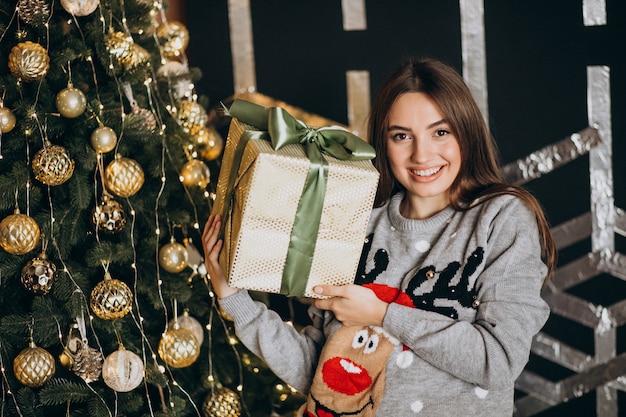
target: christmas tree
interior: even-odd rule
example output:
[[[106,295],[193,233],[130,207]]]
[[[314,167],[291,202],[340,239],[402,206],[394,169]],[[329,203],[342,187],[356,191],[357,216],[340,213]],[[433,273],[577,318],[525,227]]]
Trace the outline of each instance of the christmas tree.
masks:
[[[162,2],[149,0],[0,0],[0,265],[0,388],[2,392],[1,416],[185,416],[290,415],[303,401],[236,341],[229,318],[220,312],[201,261],[200,232],[211,208],[213,181],[217,176],[223,140],[207,114],[209,99],[197,96],[193,83],[202,77],[198,70],[188,67],[185,51],[190,34],[181,22],[168,21]]]

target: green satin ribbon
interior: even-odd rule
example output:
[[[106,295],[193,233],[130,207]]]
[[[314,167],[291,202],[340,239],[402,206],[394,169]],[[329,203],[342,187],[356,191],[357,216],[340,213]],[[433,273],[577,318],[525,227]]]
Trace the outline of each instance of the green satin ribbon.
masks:
[[[375,151],[370,145],[344,128],[333,126],[313,128],[293,117],[283,109],[278,107],[267,108],[244,100],[235,100],[228,111],[229,115],[259,130],[246,130],[237,144],[227,187],[224,214],[225,219],[229,215],[235,180],[245,148],[249,140],[256,139],[269,140],[276,151],[289,144],[302,144],[310,161],[310,166],[297,209],[290,237],[290,242],[283,271],[280,293],[293,296],[302,296],[305,292],[307,279],[310,273],[323,206],[328,174],[328,164],[322,154],[327,154],[341,160],[372,160],[375,156]]]

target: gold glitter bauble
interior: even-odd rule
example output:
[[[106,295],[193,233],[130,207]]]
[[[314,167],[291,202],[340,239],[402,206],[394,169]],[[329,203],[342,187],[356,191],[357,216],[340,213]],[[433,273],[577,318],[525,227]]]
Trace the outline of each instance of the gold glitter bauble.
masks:
[[[207,165],[203,162],[197,159],[191,159],[185,163],[181,170],[180,176],[183,183],[184,184],[189,187],[196,186],[203,189],[210,183],[210,171]]]
[[[99,4],[99,0],[61,0],[60,3],[64,10],[73,15],[78,16],[86,16],[94,12],[97,8]]]
[[[219,387],[207,395],[203,402],[202,407],[205,417],[240,417],[242,408],[238,394],[226,387]]]
[[[119,280],[111,278],[108,272],[105,275],[104,280],[98,283],[91,292],[90,301],[90,305],[95,314],[100,318],[106,320],[112,320],[121,318],[125,316],[130,312],[132,307],[133,295],[127,284]]]
[[[178,108],[174,116],[181,126],[184,131],[192,135],[197,135],[205,126],[208,120],[208,116],[205,110],[201,105],[194,101],[183,100],[179,104]]]
[[[57,281],[58,278],[56,265],[49,260],[46,253],[42,252],[36,257],[27,262],[22,269],[21,278],[21,282],[26,289],[36,294],[45,295],[49,293],[52,288],[53,283]]]
[[[94,210],[92,216],[92,220],[97,230],[113,234],[122,230],[126,223],[126,217],[125,212],[120,203],[105,195],[102,202]]]
[[[141,188],[144,182],[144,173],[139,163],[133,159],[121,157],[120,155],[116,155],[116,158],[105,168],[105,187],[119,197],[130,197],[137,193]]]
[[[64,147],[57,145],[53,145],[46,140],[44,147],[35,153],[31,164],[36,179],[47,185],[54,186],[63,184],[73,175],[75,164],[67,151]]]
[[[186,329],[179,327],[173,327],[163,334],[158,347],[158,354],[165,363],[174,368],[182,368],[192,365],[197,359],[200,352],[200,346],[195,336],[191,330]]]
[[[167,58],[171,58],[180,56],[188,46],[189,38],[189,33],[187,28],[180,22],[168,22],[166,21],[157,28],[156,34],[161,44],[163,55]]]
[[[0,222],[0,246],[8,253],[16,255],[22,255],[27,253],[34,249],[39,244],[40,236],[40,229],[36,221],[32,217],[20,213],[17,208],[13,214],[8,216]]]
[[[135,43],[133,43],[131,48],[131,52],[127,58],[122,61],[124,69],[131,72],[136,69],[140,66],[145,64],[149,62],[150,56],[149,52],[141,46]]]
[[[15,127],[16,123],[16,118],[14,114],[10,109],[3,107],[0,102],[0,132],[3,134],[10,132]]]
[[[83,114],[87,105],[87,101],[84,93],[79,89],[72,87],[70,83],[68,87],[62,90],[57,94],[55,102],[57,109],[62,116],[68,118],[75,118]]]
[[[136,354],[121,347],[120,349],[110,354],[104,361],[102,368],[102,378],[106,385],[118,392],[128,392],[138,387],[141,383],[144,377],[145,366],[141,358]]]
[[[202,345],[204,338],[204,329],[198,320],[193,317],[189,315],[188,311],[184,311],[183,315],[178,316],[176,319],[172,319],[168,324],[169,328],[174,328],[177,323],[180,328],[189,330],[193,333],[196,338],[198,345]]]
[[[188,264],[188,252],[184,245],[180,244],[172,239],[170,242],[162,246],[159,251],[159,264],[162,268],[171,273],[178,273],[184,270]]]
[[[11,49],[8,59],[8,65],[11,72],[24,81],[31,81],[38,80],[46,76],[49,66],[50,59],[46,50],[40,44],[29,41],[19,43]]]
[[[106,153],[112,151],[115,147],[117,143],[117,136],[115,132],[112,128],[105,126],[100,126],[92,132],[90,139],[92,146],[98,153]]]
[[[50,15],[50,8],[47,0],[20,0],[18,4],[17,12],[20,19],[26,23],[33,25],[39,25],[45,23],[48,19]]]
[[[196,141],[200,156],[204,159],[209,161],[217,159],[222,153],[224,146],[224,141],[222,137],[216,129],[212,127],[207,127],[199,132],[198,136],[196,136]]]
[[[41,386],[51,379],[55,372],[55,363],[54,358],[49,352],[42,348],[38,347],[33,343],[29,344],[31,345],[20,352],[13,362],[13,368],[16,379],[22,384],[31,387],[37,387]]]

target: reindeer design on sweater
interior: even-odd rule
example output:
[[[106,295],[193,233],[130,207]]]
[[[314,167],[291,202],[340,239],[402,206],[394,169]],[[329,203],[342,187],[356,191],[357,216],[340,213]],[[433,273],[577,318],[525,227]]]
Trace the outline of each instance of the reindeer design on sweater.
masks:
[[[383,396],[388,357],[399,342],[379,328],[373,327],[351,327],[341,326],[328,340],[322,351],[310,393],[304,417],[339,417],[343,416],[370,417],[376,414]],[[384,284],[376,283],[376,278],[388,268],[389,256],[385,249],[379,248],[373,256],[373,267],[366,272],[366,260],[372,248],[373,233],[367,237],[357,270],[357,276],[355,283],[372,289],[381,300],[435,312],[458,319],[455,302],[464,307],[477,308],[475,287],[469,288],[470,277],[476,272],[484,257],[484,250],[480,247],[476,248],[468,258],[462,269],[460,262],[452,262],[439,271],[432,265],[423,267],[412,277],[404,291]],[[452,284],[460,269],[461,275],[456,284]],[[401,346],[402,351],[407,353],[407,346]]]

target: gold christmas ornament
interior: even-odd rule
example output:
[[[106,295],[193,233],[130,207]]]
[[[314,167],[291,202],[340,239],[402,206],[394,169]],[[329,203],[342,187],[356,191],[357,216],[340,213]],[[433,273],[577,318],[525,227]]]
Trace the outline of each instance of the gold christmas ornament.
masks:
[[[90,303],[91,308],[98,317],[105,320],[113,320],[121,318],[127,315],[132,309],[133,294],[128,285],[121,281],[112,278],[109,272],[106,272],[103,280],[96,285],[91,292]]]
[[[16,255],[22,255],[27,253],[34,249],[39,244],[40,236],[40,229],[36,221],[31,217],[21,213],[17,207],[13,214],[6,217],[0,223],[0,246],[8,253]]]
[[[46,76],[49,66],[49,57],[47,51],[40,44],[29,41],[19,43],[11,49],[8,59],[8,65],[11,72],[19,78],[25,81],[31,81],[38,80]]]
[[[139,163],[133,159],[121,157],[118,153],[112,162],[105,168],[105,187],[119,197],[130,197],[137,193],[141,188],[144,182],[144,173]]]
[[[86,16],[94,12],[97,8],[99,4],[99,0],[61,0],[60,3],[64,10],[73,15],[78,16]]]
[[[125,70],[132,71],[145,64],[149,62],[150,56],[149,52],[141,46],[133,42],[131,49],[131,52],[127,58],[122,61]]]
[[[75,324],[70,327],[70,331],[63,351],[59,356],[59,362],[80,377],[87,383],[93,382],[99,379],[101,375],[103,362],[104,358],[102,353],[98,350],[89,346],[86,339],[82,339],[74,334],[73,330],[79,327]]]
[[[241,416],[242,408],[238,394],[229,388],[221,386],[221,387],[212,390],[203,401],[202,407],[205,417],[237,417]]]
[[[196,138],[196,141],[200,156],[207,161],[215,160],[221,155],[224,147],[224,140],[217,130],[213,127],[206,127],[205,129],[201,130]]]
[[[85,94],[79,89],[73,87],[71,83],[64,89],[59,92],[56,97],[56,108],[63,117],[70,118],[75,118],[83,114],[86,108],[87,102]]]
[[[171,22],[165,22],[157,27],[156,34],[161,44],[163,55],[167,58],[172,58],[180,56],[188,46],[189,38],[189,33],[187,28],[180,22],[175,21]]]
[[[210,181],[210,171],[207,165],[203,162],[197,159],[191,159],[185,163],[181,170],[181,179],[184,184],[189,187],[196,186],[202,189],[206,188]]]
[[[163,334],[158,347],[158,354],[165,363],[174,368],[182,368],[192,365],[197,359],[200,352],[200,345],[197,340],[192,331],[176,325]]]
[[[50,15],[50,8],[47,0],[20,0],[18,4],[17,11],[19,18],[26,23],[33,25],[37,25],[45,23],[48,19]]]
[[[138,387],[144,379],[145,367],[141,358],[133,352],[126,350],[122,345],[118,350],[110,354],[104,361],[102,368],[102,378],[106,385],[118,392],[128,392]]]
[[[159,253],[159,265],[168,272],[173,273],[178,273],[184,270],[188,264],[188,253],[185,246],[175,241],[173,237],[172,237],[171,241],[160,248]]]
[[[38,256],[28,261],[22,269],[21,278],[21,282],[26,289],[38,295],[45,295],[49,293],[52,288],[52,285],[58,280],[57,268],[55,264],[49,260],[47,254],[42,251]]]
[[[38,347],[31,341],[30,346],[20,352],[13,362],[13,368],[16,379],[22,384],[29,387],[37,387],[41,386],[51,379],[55,372],[55,363],[54,358],[49,352],[42,348]]]
[[[72,176],[75,164],[67,151],[64,147],[57,145],[53,145],[48,141],[46,141],[43,148],[36,152],[32,161],[32,168],[36,179],[47,185],[54,186],[63,184]]]
[[[92,132],[90,140],[93,148],[99,153],[106,153],[112,151],[115,147],[117,143],[117,136],[115,132],[112,128],[105,126],[101,125]]]
[[[105,195],[102,202],[94,210],[92,216],[92,220],[97,230],[113,234],[122,230],[127,222],[125,212],[120,203],[119,203],[109,196]]]
[[[134,42],[131,36],[129,36],[122,32],[110,30],[104,37],[105,48],[111,57],[114,65],[123,67],[131,58],[133,51],[133,46]]]
[[[175,319],[170,320],[167,327],[174,328],[177,323],[180,328],[191,331],[195,337],[198,343],[198,346],[202,345],[204,338],[204,329],[198,320],[191,316],[186,309],[183,314],[179,316]]]
[[[140,128],[152,133],[156,131],[158,124],[156,119],[152,111],[140,107],[136,104],[132,104],[131,107],[132,107],[131,111],[128,115],[127,119],[129,126],[137,126]]]
[[[10,132],[15,127],[16,123],[16,118],[13,112],[8,108],[4,107],[0,100],[0,132],[3,134]]]
[[[208,116],[204,108],[198,103],[194,101],[183,100],[180,103],[174,116],[185,132],[189,133],[191,135],[197,135],[205,126],[208,121]]]

